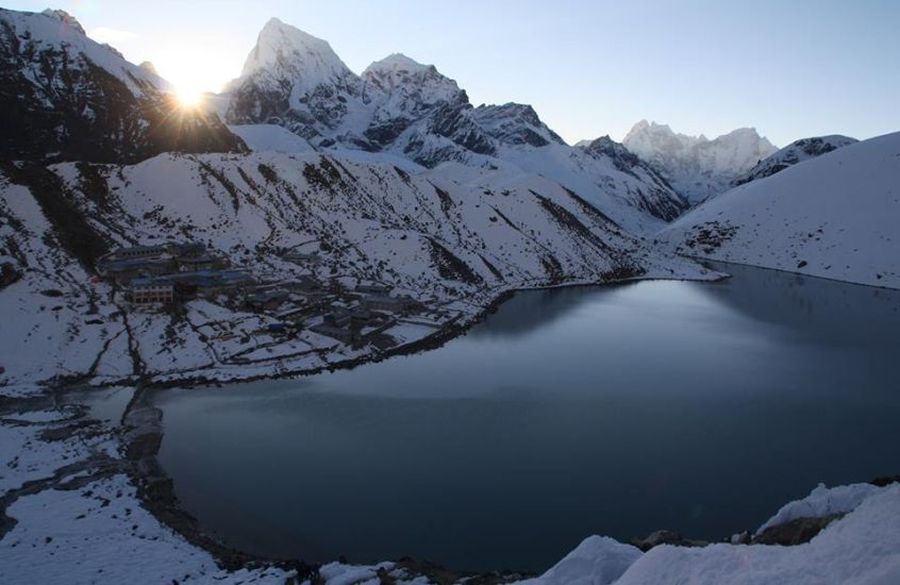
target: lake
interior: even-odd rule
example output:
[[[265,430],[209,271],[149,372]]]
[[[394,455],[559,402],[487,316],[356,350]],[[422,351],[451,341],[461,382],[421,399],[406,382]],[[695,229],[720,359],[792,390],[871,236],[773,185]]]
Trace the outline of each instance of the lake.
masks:
[[[542,571],[593,533],[627,540],[665,527],[689,537],[716,540],[759,525],[787,501],[807,494],[818,483],[850,483],[900,471],[900,293],[747,267],[715,265],[734,277],[719,283],[663,281],[520,292],[467,334],[433,351],[312,377],[207,388],[158,391],[154,400],[163,409],[165,434],[159,456],[185,509],[228,544],[253,553],[321,562],[343,557],[356,563],[413,556],[462,570],[508,569]]]

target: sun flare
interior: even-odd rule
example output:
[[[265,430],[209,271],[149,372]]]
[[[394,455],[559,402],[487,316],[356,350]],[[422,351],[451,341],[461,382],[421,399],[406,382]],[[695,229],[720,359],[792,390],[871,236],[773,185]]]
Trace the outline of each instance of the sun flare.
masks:
[[[192,109],[197,107],[202,103],[204,92],[196,88],[180,87],[175,90],[175,95],[180,106],[185,109]]]

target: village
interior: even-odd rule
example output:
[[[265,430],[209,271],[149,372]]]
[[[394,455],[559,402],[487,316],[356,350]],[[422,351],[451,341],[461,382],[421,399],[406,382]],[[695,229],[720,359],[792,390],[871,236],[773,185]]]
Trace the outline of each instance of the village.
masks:
[[[388,350],[399,341],[383,333],[401,322],[425,312],[425,307],[410,296],[395,294],[390,284],[356,280],[351,286],[335,279],[320,281],[313,271],[283,280],[260,280],[247,270],[234,268],[226,256],[197,243],[170,242],[162,244],[121,248],[104,256],[98,264],[99,276],[114,286],[127,305],[136,311],[178,307],[197,299],[212,300],[233,310],[267,317],[263,332],[274,338],[293,338],[305,331],[310,331],[355,348],[371,344],[377,349]],[[304,254],[288,251],[284,256],[289,261],[309,267],[321,262],[316,254]],[[423,316],[417,324],[439,324]]]

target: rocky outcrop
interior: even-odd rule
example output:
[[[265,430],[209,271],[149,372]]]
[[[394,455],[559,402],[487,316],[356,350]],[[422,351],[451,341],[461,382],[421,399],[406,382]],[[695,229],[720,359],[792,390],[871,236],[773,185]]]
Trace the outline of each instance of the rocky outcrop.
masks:
[[[12,262],[2,262],[0,265],[0,290],[12,284],[21,278],[21,274],[16,269]]]
[[[821,517],[814,517],[798,518],[776,526],[769,527],[760,534],[753,538],[752,544],[790,546],[802,544],[808,542],[832,522],[842,517],[844,514],[832,514]]]
[[[701,547],[710,544],[705,541],[689,539],[676,532],[668,530],[658,530],[643,538],[638,538],[632,539],[631,543],[642,551],[646,552],[657,546],[663,545],[667,545],[687,547]]]
[[[746,183],[773,175],[801,162],[820,156],[859,141],[846,136],[832,135],[833,136],[814,137],[798,140],[761,161],[746,173],[733,181],[733,186],[738,186]]]

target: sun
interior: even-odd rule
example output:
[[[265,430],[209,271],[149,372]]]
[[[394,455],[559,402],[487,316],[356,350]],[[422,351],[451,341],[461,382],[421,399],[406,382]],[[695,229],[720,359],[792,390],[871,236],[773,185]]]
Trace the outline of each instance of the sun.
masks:
[[[196,108],[202,104],[204,95],[203,91],[196,88],[186,87],[178,87],[175,91],[175,96],[180,107],[184,109],[192,109]]]

